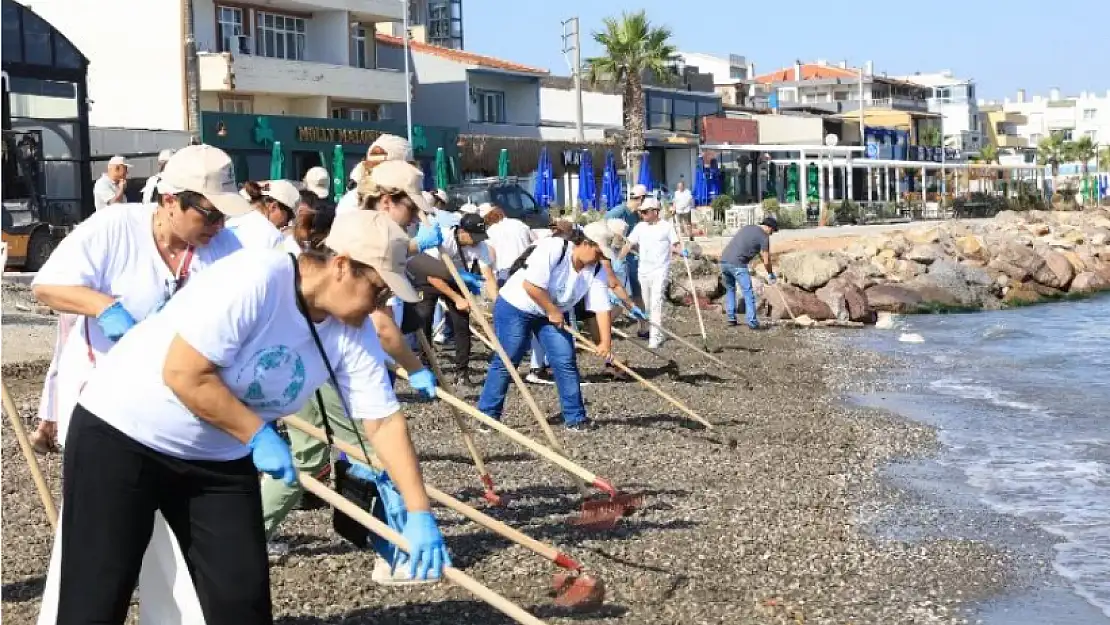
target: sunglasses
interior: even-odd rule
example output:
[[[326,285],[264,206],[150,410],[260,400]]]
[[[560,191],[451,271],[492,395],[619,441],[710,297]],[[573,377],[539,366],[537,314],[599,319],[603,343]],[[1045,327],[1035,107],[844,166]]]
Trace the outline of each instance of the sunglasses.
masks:
[[[184,208],[193,210],[200,214],[207,225],[215,225],[224,223],[226,218],[224,214],[214,208],[206,208],[194,205],[185,205]]]

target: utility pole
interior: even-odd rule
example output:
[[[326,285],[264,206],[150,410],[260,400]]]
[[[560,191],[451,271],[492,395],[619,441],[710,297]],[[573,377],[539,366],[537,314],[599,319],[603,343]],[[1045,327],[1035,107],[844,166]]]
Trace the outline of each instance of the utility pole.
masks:
[[[185,64],[186,97],[188,130],[191,134],[191,144],[200,144],[200,133],[201,129],[200,116],[200,97],[199,72],[193,14],[193,0],[185,0],[182,4],[185,29],[184,52]]]
[[[401,0],[403,7],[403,43],[404,65],[404,74],[406,85],[406,123],[407,139],[411,147],[413,136],[412,111],[412,80],[410,64],[410,20],[409,9],[410,5],[409,0]]]
[[[576,100],[576,130],[577,142],[585,143],[583,115],[583,105],[581,83],[581,68],[582,70],[579,28],[579,20],[576,16],[562,22],[563,32],[562,36],[563,42],[563,52],[573,75]],[[572,31],[568,31],[568,27],[572,28]]]

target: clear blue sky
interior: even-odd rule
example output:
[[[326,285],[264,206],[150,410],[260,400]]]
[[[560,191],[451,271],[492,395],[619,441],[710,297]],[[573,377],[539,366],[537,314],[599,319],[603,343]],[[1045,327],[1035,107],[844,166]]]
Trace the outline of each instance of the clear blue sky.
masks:
[[[957,76],[976,80],[979,98],[1013,97],[1019,88],[1044,95],[1054,86],[1071,95],[1084,90],[1105,93],[1110,87],[1110,0],[931,0],[904,2],[892,0],[728,2],[645,0],[635,4],[602,0],[462,0],[466,49],[548,69],[563,76],[569,71],[561,53],[560,21],[577,14],[582,23],[583,57],[598,53],[591,36],[605,16],[643,8],[654,23],[669,26],[678,49],[719,55],[740,54],[755,62],[757,74],[792,64],[796,60],[846,60],[855,67],[872,59],[876,73],[905,74],[951,69]]]

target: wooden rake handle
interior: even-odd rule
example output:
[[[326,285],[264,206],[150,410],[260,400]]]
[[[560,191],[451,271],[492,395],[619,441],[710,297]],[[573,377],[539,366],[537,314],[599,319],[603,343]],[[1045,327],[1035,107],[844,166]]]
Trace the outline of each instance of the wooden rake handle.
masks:
[[[559,561],[567,557],[553,547],[530,537],[510,526],[485,514],[479,510],[425,483],[425,488],[430,498],[453,511],[490,530],[553,561]],[[384,470],[383,466],[377,458],[366,456],[359,448],[336,438],[333,445],[353,459],[369,464],[379,470]],[[325,432],[295,416],[287,416],[282,420],[288,425],[322,442],[327,443]],[[577,569],[581,566],[574,563],[570,568]]]
[[[705,357],[717,364],[727,369],[735,371],[735,368],[719,358],[700,348],[683,337],[659,324],[652,322],[650,319],[646,321],[649,325],[658,329],[670,338],[675,340],[684,346]]]
[[[407,542],[402,536],[358,506],[321,483],[306,472],[299,472],[299,478],[301,483],[307,490],[358,522],[371,531],[399,547],[407,553],[409,549]],[[544,621],[540,620],[460,570],[450,567],[444,567],[443,572],[444,577],[523,625],[544,625]]]
[[[58,519],[57,509],[50,490],[43,476],[39,465],[13,401],[6,383],[2,383],[2,398],[3,408],[8,417],[22,452],[28,465],[31,475],[45,510],[49,522],[53,528],[57,529]]]

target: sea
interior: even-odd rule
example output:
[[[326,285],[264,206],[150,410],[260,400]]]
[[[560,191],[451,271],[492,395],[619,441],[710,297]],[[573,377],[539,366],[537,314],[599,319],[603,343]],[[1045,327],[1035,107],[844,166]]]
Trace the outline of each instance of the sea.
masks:
[[[984,608],[984,622],[1026,623],[1110,624],[1110,296],[990,312],[897,317],[894,329],[871,331],[851,341],[867,349],[898,356],[912,365],[899,370],[889,391],[856,398],[861,403],[888,409],[936,427],[943,449],[925,465],[897,468],[902,481],[956,501],[965,497],[970,508],[980,506],[989,513],[1048,536],[1045,554],[1056,593]]]

